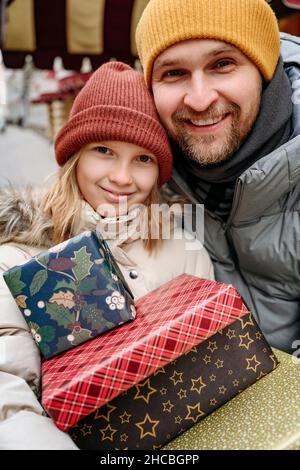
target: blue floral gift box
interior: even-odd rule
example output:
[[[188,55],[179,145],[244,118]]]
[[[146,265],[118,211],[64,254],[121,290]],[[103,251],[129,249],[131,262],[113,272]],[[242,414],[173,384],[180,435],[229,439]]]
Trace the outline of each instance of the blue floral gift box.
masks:
[[[126,322],[135,318],[135,309],[132,294],[111,254],[107,244],[100,235],[90,231],[85,232],[42,253],[25,263],[14,267],[4,273],[4,279],[25,319],[38,346],[46,359],[58,354]]]

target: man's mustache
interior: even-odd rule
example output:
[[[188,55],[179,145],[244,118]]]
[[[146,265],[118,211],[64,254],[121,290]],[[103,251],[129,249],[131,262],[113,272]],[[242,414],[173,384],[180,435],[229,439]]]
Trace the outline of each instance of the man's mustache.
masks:
[[[185,106],[177,109],[172,115],[172,120],[176,122],[186,121],[193,120],[195,121],[200,120],[204,120],[215,119],[226,115],[230,113],[234,115],[238,115],[240,111],[240,107],[237,104],[231,103],[221,107],[219,106],[213,106],[209,107],[206,111],[202,112],[197,112],[190,108]]]

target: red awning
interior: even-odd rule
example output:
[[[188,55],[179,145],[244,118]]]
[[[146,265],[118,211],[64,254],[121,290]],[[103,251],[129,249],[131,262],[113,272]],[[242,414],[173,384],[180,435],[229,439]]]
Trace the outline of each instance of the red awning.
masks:
[[[23,67],[26,55],[32,55],[35,66],[41,69],[52,69],[55,57],[60,56],[66,69],[75,70],[80,70],[83,58],[88,56],[94,69],[112,58],[126,62],[133,65],[137,57],[134,34],[139,17],[149,0],[12,0],[0,0],[0,25],[1,23],[1,10],[3,19],[4,4],[10,3],[6,9],[7,17],[6,31],[4,35],[3,52],[4,64],[10,68],[19,68]],[[279,19],[296,12],[295,8],[300,7],[300,0],[273,0],[271,4]]]
[[[113,58],[123,61],[133,65],[137,55],[134,38],[134,33],[139,17],[149,0],[90,0],[86,2],[79,0],[14,0],[7,8],[7,22],[4,36],[3,57],[5,65],[9,68],[19,68],[23,66],[26,55],[32,55],[35,66],[41,69],[52,69],[54,58],[60,55],[66,69],[75,70],[80,70],[83,58],[88,56],[94,69],[103,63]]]

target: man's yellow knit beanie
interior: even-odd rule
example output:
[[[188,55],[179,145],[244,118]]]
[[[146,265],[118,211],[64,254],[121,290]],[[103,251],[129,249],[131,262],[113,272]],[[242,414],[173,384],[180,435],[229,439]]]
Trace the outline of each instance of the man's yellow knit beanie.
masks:
[[[142,64],[147,85],[151,88],[151,77],[153,64],[156,58],[169,47],[179,42],[191,39],[214,39],[230,43],[238,48],[257,66],[264,78],[269,82],[272,78],[280,55],[280,40],[278,24],[274,12],[265,0],[150,0],[143,13],[136,30],[136,42],[140,60]]]

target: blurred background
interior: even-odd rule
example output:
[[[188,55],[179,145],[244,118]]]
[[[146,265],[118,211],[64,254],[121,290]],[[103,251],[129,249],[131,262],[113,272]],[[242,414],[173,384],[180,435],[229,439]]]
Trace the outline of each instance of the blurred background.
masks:
[[[140,69],[134,38],[136,26],[142,12],[149,0],[0,0],[0,187],[9,181],[16,185],[32,184],[37,185],[45,184],[44,180],[56,170],[54,158],[53,141],[58,131],[67,118],[72,102],[93,71],[103,63],[109,60],[120,60]],[[300,0],[274,0],[268,2],[274,10],[278,19],[280,30],[300,37]]]

